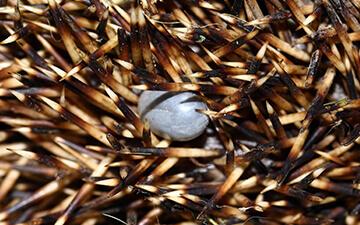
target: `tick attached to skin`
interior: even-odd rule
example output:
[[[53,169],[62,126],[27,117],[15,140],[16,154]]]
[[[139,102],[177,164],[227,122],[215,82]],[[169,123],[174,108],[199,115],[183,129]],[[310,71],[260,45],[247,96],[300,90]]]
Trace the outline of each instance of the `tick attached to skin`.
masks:
[[[144,91],[139,98],[138,106],[138,110],[142,120],[149,122],[150,128],[154,133],[164,138],[176,141],[189,141],[201,135],[207,127],[209,120],[207,116],[196,111],[198,109],[203,110],[207,109],[207,105],[198,99],[196,94],[189,92],[178,92],[156,91]]]

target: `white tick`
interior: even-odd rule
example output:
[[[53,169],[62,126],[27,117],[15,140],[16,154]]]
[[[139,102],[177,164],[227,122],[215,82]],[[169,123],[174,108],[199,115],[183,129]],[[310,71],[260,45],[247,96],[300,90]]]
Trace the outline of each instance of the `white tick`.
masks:
[[[152,132],[164,138],[176,141],[189,141],[201,135],[206,128],[209,122],[209,120],[207,116],[196,111],[196,109],[206,110],[207,108],[206,104],[200,101],[194,93],[188,92],[178,92],[156,91],[144,91],[139,98],[138,109],[140,115],[143,121],[148,121]]]

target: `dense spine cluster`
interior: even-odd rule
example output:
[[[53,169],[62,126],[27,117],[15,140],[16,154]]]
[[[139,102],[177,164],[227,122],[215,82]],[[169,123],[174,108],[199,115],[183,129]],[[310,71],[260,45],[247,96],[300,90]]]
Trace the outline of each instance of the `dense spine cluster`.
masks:
[[[359,224],[360,200],[360,55],[359,51],[360,31],[360,2],[355,0],[147,0],[0,0],[0,225],[15,224],[129,224],[184,224]],[[193,92],[197,99],[208,106],[196,111],[209,117],[209,124],[205,132],[194,140],[178,142],[163,138],[152,132],[150,124],[141,118],[137,108],[140,93],[145,89],[171,92]]]

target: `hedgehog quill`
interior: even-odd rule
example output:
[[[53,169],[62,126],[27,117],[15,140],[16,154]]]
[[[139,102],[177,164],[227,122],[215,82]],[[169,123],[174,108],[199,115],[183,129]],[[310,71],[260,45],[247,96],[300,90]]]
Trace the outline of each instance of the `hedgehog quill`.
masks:
[[[163,224],[302,224],[358,224],[360,208],[360,56],[360,3],[354,0],[196,0],[155,0],[78,0],[8,0],[0,2],[0,224],[126,224],[130,225]],[[150,93],[160,93],[149,98]]]

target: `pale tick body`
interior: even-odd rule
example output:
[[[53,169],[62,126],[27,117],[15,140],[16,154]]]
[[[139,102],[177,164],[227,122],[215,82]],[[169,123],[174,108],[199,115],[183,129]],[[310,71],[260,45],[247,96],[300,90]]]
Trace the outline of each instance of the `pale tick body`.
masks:
[[[200,101],[194,93],[188,92],[178,92],[156,91],[144,91],[139,98],[138,107],[139,113],[143,121],[148,121],[152,132],[162,137],[176,141],[189,141],[201,135],[206,128],[209,122],[209,120],[207,116],[196,111],[196,109],[204,110],[207,109],[206,104]]]

